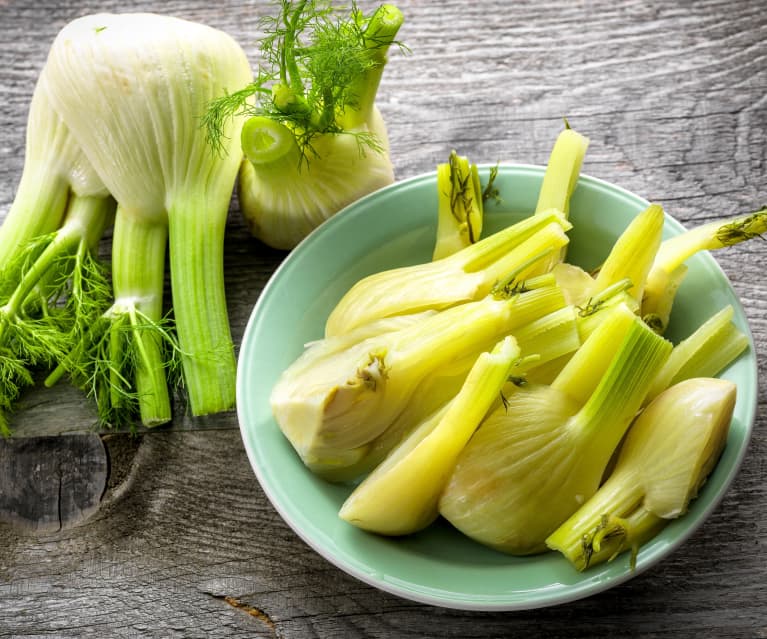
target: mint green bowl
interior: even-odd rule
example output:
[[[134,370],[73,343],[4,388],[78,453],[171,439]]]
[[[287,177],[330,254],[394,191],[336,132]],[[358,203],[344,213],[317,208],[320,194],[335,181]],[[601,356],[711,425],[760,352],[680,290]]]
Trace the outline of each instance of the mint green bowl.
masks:
[[[301,353],[304,344],[321,337],[327,315],[349,287],[361,277],[380,270],[430,260],[436,228],[436,174],[430,173],[394,184],[356,202],[318,228],[288,256],[265,287],[250,317],[240,350],[237,385],[238,415],[245,448],[260,485],[280,515],[307,544],[343,571],[382,590],[419,602],[452,608],[478,610],[518,610],[554,605],[593,595],[628,580],[669,556],[704,522],[725,494],[743,459],[754,422],[757,396],[756,363],[754,345],[720,376],[738,383],[738,398],[726,448],[712,475],[685,516],[670,523],[659,535],[640,550],[635,570],[630,570],[628,554],[580,574],[556,552],[521,558],[507,556],[479,545],[440,520],[421,533],[402,538],[386,538],[359,531],[336,516],[351,488],[324,482],[306,470],[273,419],[269,403],[270,391],[282,371]],[[571,201],[572,228],[568,260],[589,269],[601,263],[616,237],[648,201],[603,181],[583,176]],[[751,337],[744,311],[726,276],[709,254],[698,254],[688,261],[689,271],[676,299],[668,337],[677,342],[723,306],[733,304],[737,326]],[[544,170],[539,166],[501,165],[497,181],[504,203],[487,207],[484,236],[534,210]],[[664,232],[667,237],[681,233],[683,226],[668,216]],[[482,167],[481,173],[485,178],[490,167]]]

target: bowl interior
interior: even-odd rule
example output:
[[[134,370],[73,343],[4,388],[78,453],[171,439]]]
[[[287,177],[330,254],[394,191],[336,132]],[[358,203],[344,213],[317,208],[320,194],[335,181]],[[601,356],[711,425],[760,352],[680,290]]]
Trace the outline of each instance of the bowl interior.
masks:
[[[524,558],[509,557],[471,541],[440,520],[421,533],[402,538],[385,538],[362,532],[338,518],[337,513],[351,488],[329,484],[307,471],[272,418],[269,402],[270,391],[282,371],[300,354],[305,343],[321,337],[327,315],[347,289],[361,277],[380,270],[430,260],[436,228],[436,176],[432,173],[403,181],[361,199],[320,227],[287,257],[263,291],[248,322],[240,352],[237,383],[239,423],[247,454],[262,488],[278,512],[304,541],[342,570],[381,589],[417,601],[455,608],[493,610],[526,609],[551,605],[591,595],[622,582],[653,565],[679,546],[715,508],[739,467],[749,439],[756,407],[756,362],[753,346],[720,376],[738,383],[738,399],[725,453],[687,515],[669,524],[659,535],[640,550],[635,571],[630,571],[627,555],[579,574],[557,553]],[[573,226],[567,260],[589,269],[602,262],[615,239],[637,213],[648,205],[644,199],[600,180],[582,176],[572,198],[570,216]],[[689,271],[676,300],[668,334],[674,342],[691,333],[703,321],[727,304],[735,306],[735,323],[750,336],[745,314],[725,275],[710,255],[701,253],[688,260]],[[487,205],[484,236],[530,213],[535,207],[544,167],[509,165],[500,167],[497,183],[504,201]],[[683,232],[682,226],[668,216],[664,231],[667,237]],[[489,166],[480,171],[486,177]]]

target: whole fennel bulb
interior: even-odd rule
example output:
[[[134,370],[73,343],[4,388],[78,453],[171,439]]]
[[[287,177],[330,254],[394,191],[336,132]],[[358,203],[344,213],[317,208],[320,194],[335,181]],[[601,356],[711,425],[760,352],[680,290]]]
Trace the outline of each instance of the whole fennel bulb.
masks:
[[[347,16],[326,2],[307,1],[279,3],[279,15],[263,20],[265,34],[261,44],[261,62],[253,82],[233,85],[238,90],[212,103],[205,120],[209,137],[215,146],[223,141],[222,126],[232,114],[248,115],[240,140],[245,156],[240,172],[238,192],[241,211],[253,234],[267,244],[277,249],[292,249],[310,231],[351,202],[394,181],[386,127],[375,101],[388,52],[404,19],[402,13],[394,5],[384,4],[367,16],[354,5]]]
[[[200,121],[210,103],[231,88],[249,82],[253,75],[243,50],[230,36],[211,27],[167,16],[136,12],[132,14],[95,14],[76,19],[63,28],[52,45],[43,77],[51,102],[118,205],[113,240],[113,269],[114,303],[98,330],[109,334],[117,322],[126,322],[129,336],[121,342],[112,340],[106,385],[109,397],[119,395],[121,379],[112,372],[137,361],[135,389],[124,389],[137,394],[144,423],[159,423],[170,419],[164,376],[169,363],[160,346],[170,332],[158,326],[164,313],[162,308],[165,250],[168,244],[173,313],[178,343],[172,354],[181,360],[182,373],[193,416],[230,409],[234,403],[235,360],[226,307],[223,278],[223,238],[230,200],[241,157],[238,141],[242,119],[235,116],[225,123],[222,154],[209,145]],[[96,334],[80,350],[87,353],[102,343]],[[141,357],[124,356],[134,349]],[[75,356],[67,363],[78,368]]]

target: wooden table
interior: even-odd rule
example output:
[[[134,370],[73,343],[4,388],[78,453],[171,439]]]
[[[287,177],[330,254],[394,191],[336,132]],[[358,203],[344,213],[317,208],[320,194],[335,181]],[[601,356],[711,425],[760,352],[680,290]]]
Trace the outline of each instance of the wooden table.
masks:
[[[66,385],[26,394],[14,419],[15,437],[0,443],[0,487],[5,521],[0,522],[0,637],[143,636],[168,637],[593,637],[597,636],[767,638],[767,359],[767,248],[759,241],[715,254],[743,301],[756,342],[760,374],[758,419],[744,465],[723,501],[703,527],[668,560],[623,585],[591,598],[543,610],[511,613],[472,613],[429,607],[374,590],[335,568],[301,541],[265,498],[247,461],[234,412],[205,419],[178,417],[171,427],[141,434],[95,433],[92,407]],[[392,56],[380,90],[379,106],[388,124],[398,179],[433,170],[453,147],[478,162],[513,161],[544,165],[563,116],[592,139],[583,172],[611,181],[664,205],[667,211],[687,225],[751,210],[767,200],[767,20],[762,2],[741,0],[670,3],[659,1],[538,2],[401,0],[407,21],[400,34],[413,54]],[[30,3],[26,0],[0,0],[0,217],[8,211],[22,169],[26,115],[34,83],[55,33],[71,18],[100,10],[155,10],[201,21],[232,33],[255,61],[259,17],[268,10],[266,2],[175,0]],[[232,329],[237,343],[261,288],[285,255],[250,238],[234,206],[227,234],[226,281]]]

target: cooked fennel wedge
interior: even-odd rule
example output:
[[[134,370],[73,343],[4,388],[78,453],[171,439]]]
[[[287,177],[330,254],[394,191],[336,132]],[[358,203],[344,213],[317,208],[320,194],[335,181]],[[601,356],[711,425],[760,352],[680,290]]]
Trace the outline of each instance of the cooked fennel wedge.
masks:
[[[458,393],[447,405],[425,420],[400,444],[355,489],[340,508],[339,517],[360,528],[385,535],[405,535],[421,530],[437,518],[439,497],[460,452],[491,406],[499,400],[499,394],[521,352],[513,338],[507,336],[492,351],[480,354]]]
[[[662,242],[648,275],[643,297],[641,314],[659,333],[663,333],[667,328],[677,291],[687,272],[686,260],[700,251],[722,249],[755,238],[761,238],[767,230],[767,206],[748,214],[703,224]]]
[[[731,381],[711,378],[694,378],[676,384],[661,394],[644,410],[631,427],[622,446],[614,469],[605,482],[592,497],[546,539],[547,547],[560,552],[579,570],[610,560],[625,550],[632,550],[632,564],[640,545],[656,534],[668,520],[686,513],[690,501],[694,498],[717,462],[725,445],[736,400],[736,386]]]
[[[321,340],[311,345],[282,375],[271,393],[271,405],[276,421],[303,461],[311,470],[321,475],[330,476],[358,463],[367,453],[371,443],[384,433],[403,410],[422,381],[431,375],[451,371],[456,374],[469,369],[477,355],[516,329],[565,306],[559,287],[549,285],[519,293],[490,295],[478,301],[455,306],[427,316],[421,321],[401,329],[365,338],[342,349],[328,348],[327,341]],[[344,340],[340,337],[325,339]]]
[[[505,403],[486,418],[461,453],[440,501],[440,513],[460,531],[479,542],[509,554],[522,555],[537,553],[546,550],[545,539],[587,499],[596,492],[605,469],[614,451],[642,403],[652,380],[669,355],[671,344],[654,333],[638,318],[627,312],[615,314],[615,321],[606,321],[591,336],[568,365],[577,371],[567,373],[573,382],[549,386],[527,385],[507,396]],[[623,336],[616,347],[606,348],[605,335],[610,332]]]
[[[483,192],[480,180],[478,167],[470,162],[465,156],[459,156],[455,150],[450,153],[448,162],[437,165],[437,195],[438,199],[436,240],[431,260],[436,260],[450,255],[480,240],[483,225],[485,192],[492,192],[495,172],[491,171],[488,184]]]
[[[565,233],[571,226],[558,211],[552,209],[538,216],[530,216],[453,254],[438,260],[410,266],[386,270],[361,279],[342,298],[330,314],[326,323],[326,336],[338,335],[378,318],[396,316],[431,309],[438,310],[484,297],[501,281],[512,275],[519,281],[526,280],[537,262],[568,243],[569,239]]]

